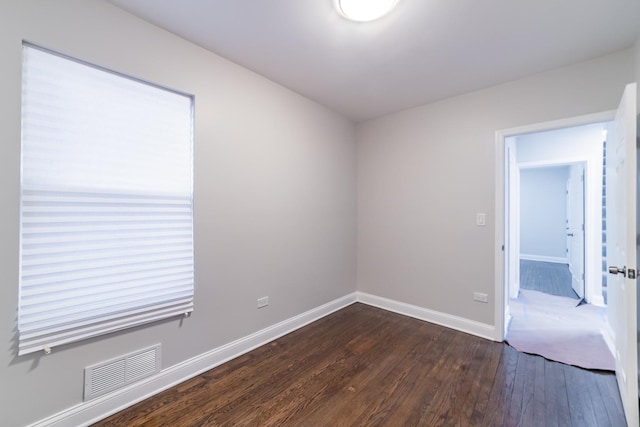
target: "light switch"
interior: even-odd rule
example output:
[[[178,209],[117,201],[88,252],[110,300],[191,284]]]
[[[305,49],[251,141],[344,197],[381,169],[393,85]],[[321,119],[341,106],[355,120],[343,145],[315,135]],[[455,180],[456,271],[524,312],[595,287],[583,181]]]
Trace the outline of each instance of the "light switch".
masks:
[[[486,224],[486,214],[484,213],[477,213],[476,218],[476,225],[479,226],[485,226]]]

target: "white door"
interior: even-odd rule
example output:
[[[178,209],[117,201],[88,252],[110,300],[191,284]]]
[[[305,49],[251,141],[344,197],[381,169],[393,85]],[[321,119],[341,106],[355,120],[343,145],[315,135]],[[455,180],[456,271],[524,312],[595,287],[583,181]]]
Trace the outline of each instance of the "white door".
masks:
[[[636,165],[636,83],[626,86],[615,120],[611,134],[607,141],[606,157],[607,213],[607,261],[610,273],[608,277],[608,306],[609,320],[614,337],[616,364],[616,375],[628,425],[639,426],[638,401],[636,299]]]
[[[584,165],[580,164],[570,165],[569,179],[567,181],[567,254],[569,269],[572,276],[572,287],[576,293],[581,298],[585,298],[585,289],[584,282],[585,278],[584,259],[584,236],[585,232],[584,225],[584,190],[585,186],[584,177]]]

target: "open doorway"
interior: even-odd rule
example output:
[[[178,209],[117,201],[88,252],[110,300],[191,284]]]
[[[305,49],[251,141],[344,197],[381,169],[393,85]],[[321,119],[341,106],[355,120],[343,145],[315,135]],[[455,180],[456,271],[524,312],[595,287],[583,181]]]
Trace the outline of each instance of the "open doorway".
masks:
[[[585,295],[584,256],[585,252],[584,225],[584,198],[585,186],[584,177],[586,162],[570,164],[558,164],[554,162],[550,165],[529,165],[519,162],[519,218],[515,218],[519,224],[520,244],[519,258],[520,276],[518,283],[520,288],[573,299],[579,302],[584,300]]]
[[[603,173],[605,164],[604,143],[608,122],[600,122],[512,135],[505,139],[506,260],[505,271],[507,291],[505,301],[506,327],[505,339],[516,348],[526,352],[540,354],[548,358],[588,368],[614,369],[614,359],[605,340],[606,325],[603,248],[606,231],[603,225],[606,212],[604,193],[606,186]]]

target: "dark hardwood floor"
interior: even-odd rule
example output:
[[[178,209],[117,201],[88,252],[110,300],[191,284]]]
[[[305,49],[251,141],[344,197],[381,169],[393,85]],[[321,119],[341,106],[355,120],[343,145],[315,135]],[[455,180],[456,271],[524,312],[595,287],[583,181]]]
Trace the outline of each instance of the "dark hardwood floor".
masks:
[[[626,426],[614,374],[584,370],[515,351],[511,347],[361,304],[354,304],[348,307],[157,395],[96,424],[104,426],[406,426]]]
[[[526,260],[520,260],[520,288],[523,289],[539,291],[544,293],[578,299],[580,298],[572,288],[572,278],[567,264],[564,264]]]

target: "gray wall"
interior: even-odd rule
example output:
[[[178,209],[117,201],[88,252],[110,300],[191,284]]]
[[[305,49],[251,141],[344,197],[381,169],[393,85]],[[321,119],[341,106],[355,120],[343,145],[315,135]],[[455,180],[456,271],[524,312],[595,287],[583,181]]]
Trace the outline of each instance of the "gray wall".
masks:
[[[351,122],[300,96],[200,48],[148,24],[104,2],[91,0],[4,0],[0,11],[0,51],[3,59],[0,69],[0,198],[3,202],[0,218],[0,425],[22,426],[82,402],[83,367],[159,342],[163,345],[163,369],[355,291],[356,256],[355,127]],[[195,312],[190,319],[168,321],[55,349],[51,355],[16,356],[15,336],[18,274],[21,43],[22,39],[125,73],[196,95],[195,158]],[[271,304],[265,309],[256,310],[256,298],[269,295]]]
[[[613,109],[617,106],[625,84],[633,80],[633,53],[627,50],[582,63],[379,118],[358,126],[358,290],[491,325],[495,315],[494,230],[496,190],[495,131]],[[489,304],[473,302],[473,291],[488,293]],[[475,226],[476,212],[487,212],[487,227]]]
[[[521,255],[566,259],[566,230],[567,208],[566,185],[569,174],[569,166],[562,166],[558,167],[551,167],[522,169],[520,176],[520,233]]]

